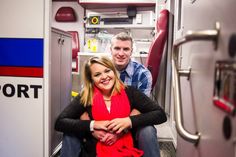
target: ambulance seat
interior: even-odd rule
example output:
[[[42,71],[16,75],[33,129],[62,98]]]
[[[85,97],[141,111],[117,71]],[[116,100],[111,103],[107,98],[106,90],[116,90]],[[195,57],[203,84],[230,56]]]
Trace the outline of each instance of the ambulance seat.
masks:
[[[76,31],[67,31],[71,34],[72,38],[72,63],[75,63],[76,65],[76,67],[72,67],[72,71],[74,71],[78,72],[78,56],[77,56],[79,51],[80,51],[79,36],[78,32]]]
[[[157,32],[155,37],[151,45],[149,50],[148,55],[146,62],[146,66],[150,71],[152,75],[153,80],[152,83],[152,90],[155,85],[157,80],[160,69],[162,56],[164,51],[165,44],[167,39],[168,31],[168,27],[169,11],[165,9],[163,10],[161,10],[156,24]]]

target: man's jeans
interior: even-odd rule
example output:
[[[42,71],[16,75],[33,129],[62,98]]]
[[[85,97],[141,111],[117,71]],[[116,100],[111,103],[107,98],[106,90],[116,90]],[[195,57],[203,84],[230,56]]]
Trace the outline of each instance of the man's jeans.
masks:
[[[135,137],[138,141],[138,148],[144,151],[144,153],[143,157],[160,157],[159,143],[158,143],[157,139],[157,135],[156,130],[154,126],[147,126],[137,130],[136,137]],[[79,138],[75,136],[66,134],[64,134],[63,139],[61,153],[60,157],[79,157],[79,155],[81,151],[81,143]]]
[[[138,148],[144,151],[144,153],[143,157],[160,157],[160,153],[159,144],[157,139],[157,135],[156,128],[153,126],[147,126],[142,128],[141,128],[137,130],[136,135],[136,139],[138,142]]]

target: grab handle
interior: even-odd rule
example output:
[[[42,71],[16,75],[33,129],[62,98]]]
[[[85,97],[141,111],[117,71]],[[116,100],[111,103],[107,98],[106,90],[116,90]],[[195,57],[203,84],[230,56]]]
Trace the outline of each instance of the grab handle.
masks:
[[[216,28],[212,30],[192,31],[188,31],[182,38],[178,39],[174,42],[172,54],[172,72],[173,78],[172,78],[174,98],[174,104],[175,118],[177,131],[180,136],[187,141],[193,143],[197,145],[200,139],[200,133],[192,134],[190,133],[184,128],[183,123],[182,106],[181,97],[180,82],[180,78],[181,76],[190,77],[191,69],[188,70],[184,69],[179,69],[178,63],[179,55],[179,47],[185,43],[192,41],[204,40],[213,41],[216,50],[217,48],[217,44],[220,30],[220,26],[219,22],[216,22]]]

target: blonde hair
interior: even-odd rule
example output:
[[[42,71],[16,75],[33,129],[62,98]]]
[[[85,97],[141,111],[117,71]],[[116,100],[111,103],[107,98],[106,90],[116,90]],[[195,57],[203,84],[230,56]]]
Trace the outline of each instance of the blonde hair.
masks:
[[[115,78],[115,82],[112,90],[112,94],[115,92],[121,93],[120,92],[123,86],[124,88],[125,86],[123,83],[119,78],[115,67],[111,60],[107,57],[104,56],[100,57],[92,57],[84,64],[83,71],[83,77],[84,87],[81,93],[81,103],[85,104],[83,105],[85,106],[92,105],[93,95],[94,90],[94,86],[91,74],[91,68],[90,70],[91,65],[95,63],[100,64],[110,69],[114,72]]]

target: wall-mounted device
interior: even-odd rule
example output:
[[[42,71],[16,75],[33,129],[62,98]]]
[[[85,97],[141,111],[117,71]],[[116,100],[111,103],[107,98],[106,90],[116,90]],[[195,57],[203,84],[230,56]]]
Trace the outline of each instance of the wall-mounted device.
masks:
[[[100,24],[100,16],[90,16],[89,19],[89,24],[92,25],[96,25]]]
[[[136,27],[143,28],[148,28],[155,27],[155,10],[154,8],[146,9],[147,8],[142,9],[134,7],[129,7],[125,8],[120,8],[108,9],[110,8],[104,9],[98,9],[86,10],[86,16],[88,20],[89,18],[89,22],[86,23],[86,28],[110,28],[108,27],[116,28],[127,27],[138,28]]]
[[[216,62],[215,71],[215,79],[214,92],[213,101],[214,105],[215,105],[224,111],[225,111],[234,115],[235,114],[236,106],[236,62],[232,61],[218,61]]]

